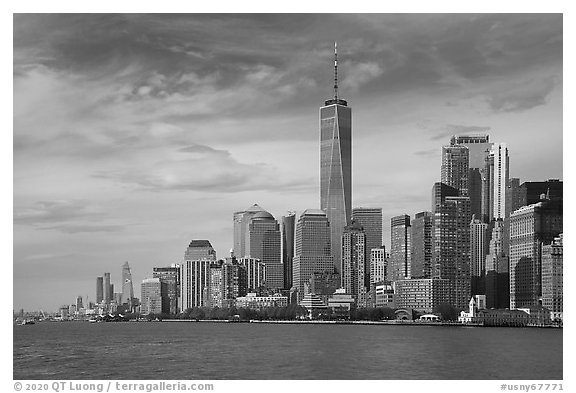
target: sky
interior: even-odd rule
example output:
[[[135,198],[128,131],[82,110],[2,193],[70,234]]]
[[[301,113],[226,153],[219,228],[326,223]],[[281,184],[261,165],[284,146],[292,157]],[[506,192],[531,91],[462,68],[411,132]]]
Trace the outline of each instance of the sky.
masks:
[[[107,14],[14,14],[13,27],[13,309],[53,311],[81,296],[94,302],[96,277],[108,271],[119,292],[122,264],[128,260],[132,269],[136,296],[140,296],[140,281],[152,275],[152,267],[180,263],[190,239],[209,239],[221,259],[227,256],[232,245],[232,214],[257,203],[279,219],[288,212],[319,207],[319,109],[333,94],[333,42],[338,41],[339,94],[352,107],[352,205],[383,208],[384,244],[390,246],[390,217],[430,210],[432,184],[440,180],[440,151],[453,134],[487,132],[492,142],[507,142],[510,158],[510,175],[524,182],[563,178],[562,88],[563,84],[563,23],[561,14]]]

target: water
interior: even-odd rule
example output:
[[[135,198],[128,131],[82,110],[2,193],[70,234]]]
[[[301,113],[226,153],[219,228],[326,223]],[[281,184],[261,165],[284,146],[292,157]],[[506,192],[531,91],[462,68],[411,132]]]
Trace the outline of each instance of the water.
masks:
[[[14,326],[13,354],[15,379],[180,379],[184,380],[219,379],[431,379],[445,380],[466,379],[527,379],[562,380],[562,329],[417,326],[319,325],[172,322],[154,323],[131,323],[43,322],[35,325]]]

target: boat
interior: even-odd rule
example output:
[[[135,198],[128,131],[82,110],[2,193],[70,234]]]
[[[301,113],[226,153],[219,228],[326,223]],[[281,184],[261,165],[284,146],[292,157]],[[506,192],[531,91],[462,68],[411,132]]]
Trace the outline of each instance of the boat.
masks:
[[[32,320],[23,320],[21,324],[22,325],[32,325],[36,323]]]

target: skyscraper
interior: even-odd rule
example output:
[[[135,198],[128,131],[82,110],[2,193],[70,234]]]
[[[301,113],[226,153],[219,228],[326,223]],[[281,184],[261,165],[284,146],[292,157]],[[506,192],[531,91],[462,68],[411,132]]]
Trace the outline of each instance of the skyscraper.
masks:
[[[260,296],[262,296],[262,292],[266,285],[266,265],[259,259],[247,257],[239,258],[239,264],[243,266],[246,273],[247,285],[247,291],[252,293],[256,293]]]
[[[159,278],[149,278],[143,280],[141,284],[141,314],[158,314],[162,313],[162,298],[161,283]]]
[[[282,261],[284,272],[284,289],[289,290],[292,286],[292,266],[294,254],[295,216],[295,212],[290,212],[287,216],[282,216]]]
[[[334,265],[337,271],[341,273],[341,239],[344,227],[350,223],[351,215],[351,166],[352,162],[351,139],[351,127],[352,117],[351,110],[346,101],[338,97],[337,60],[337,52],[335,43],[335,59],[334,98],[325,101],[325,106],[320,108],[320,208],[325,212],[330,223],[331,237],[331,254],[334,259]]]
[[[432,231],[433,225],[433,216],[431,212],[425,211],[423,212],[417,213],[411,223],[411,229],[412,233],[411,242],[411,278],[432,278],[432,265],[433,243]]]
[[[331,254],[331,236],[330,225],[326,213],[321,210],[312,209],[308,209],[301,214],[296,225],[295,246],[295,255],[293,261],[293,286],[298,290],[298,302],[304,297],[304,288],[307,284],[314,273],[334,272],[334,267],[333,258]]]
[[[411,276],[411,231],[410,216],[405,214],[391,218],[391,236],[390,259],[388,267],[388,273],[391,281],[395,281],[412,277]]]
[[[542,246],[546,244],[551,244],[563,231],[563,203],[561,199],[551,200],[544,199],[540,202],[522,207],[511,214],[510,221],[510,308],[516,308],[537,306],[542,293],[541,282],[541,268],[542,262],[541,258]]]
[[[387,280],[388,259],[386,253],[385,248],[384,247],[380,248],[373,248],[370,253],[370,284],[373,284],[385,281]]]
[[[353,296],[358,306],[366,306],[367,287],[365,281],[365,269],[366,265],[365,261],[366,255],[365,249],[366,239],[366,235],[362,226],[353,219],[352,223],[344,229],[342,241],[342,272],[341,276],[342,286],[347,292]]]
[[[382,245],[382,208],[371,208],[357,207],[352,209],[352,219],[358,222],[364,229],[366,237],[366,243],[365,247],[366,251],[365,262],[365,280],[366,278],[365,286],[369,288],[370,282],[370,255],[372,249],[379,249]]]
[[[279,224],[271,214],[265,211],[261,211],[251,216],[248,228],[246,249],[247,257],[256,258],[263,262],[266,266],[266,284],[268,288],[275,290],[284,288],[283,266],[281,262],[281,240]]]
[[[493,146],[493,150],[489,153],[492,158],[490,172],[492,196],[491,201],[492,209],[491,207],[492,218],[496,219],[500,218],[505,219],[508,217],[510,212],[506,205],[506,194],[508,186],[509,172],[509,165],[508,150],[505,143],[498,143]]]
[[[489,245],[489,252],[486,258],[485,266],[486,272],[486,300],[487,308],[509,308],[510,304],[509,271],[509,261],[507,252],[504,249],[504,221],[501,219],[493,221],[492,236]]]
[[[470,135],[455,135],[451,138],[450,145],[460,145],[468,147],[469,157],[468,188],[468,195],[471,200],[471,214],[481,219],[481,211],[482,189],[485,168],[485,160],[491,149],[493,144],[489,142],[489,135],[485,134],[474,134]]]
[[[442,146],[442,148],[441,182],[457,189],[459,193],[459,196],[468,196],[469,156],[469,151],[468,147],[461,145]]]
[[[486,255],[488,254],[489,246],[489,235],[488,233],[489,225],[473,215],[473,218],[470,224],[470,256],[471,278],[471,295],[475,295],[486,294],[485,290],[486,264]]]
[[[548,308],[551,312],[553,320],[563,320],[563,236],[561,233],[559,237],[555,238],[552,244],[543,246],[542,249],[542,306]]]
[[[130,269],[128,262],[125,262],[122,268],[122,295],[121,304],[125,304],[128,305],[128,310],[132,310],[134,294],[132,281],[132,277]]]
[[[171,267],[153,267],[153,278],[159,278],[162,286],[162,308],[163,312],[171,314],[177,314],[179,310],[178,300],[180,281],[180,267],[174,263]]]
[[[248,228],[252,216],[256,213],[266,211],[257,204],[255,204],[244,211],[235,212],[233,215],[233,248],[232,255],[238,258],[246,256],[248,251],[246,247]]]
[[[104,296],[103,300],[107,304],[111,302],[113,294],[113,290],[110,281],[110,274],[111,273],[108,272],[104,273],[104,285],[103,283]]]
[[[194,307],[203,307],[209,300],[205,298],[210,278],[210,265],[216,261],[216,253],[208,240],[192,240],[185,252],[184,262],[180,268],[180,302],[182,311]]]
[[[99,304],[103,301],[104,295],[104,286],[103,277],[99,276],[101,277],[97,277],[96,284],[96,303]]]
[[[540,202],[540,197],[543,193],[550,200],[563,198],[563,182],[557,179],[550,179],[546,181],[530,182],[525,182],[520,186],[521,190],[521,206],[524,206]]]

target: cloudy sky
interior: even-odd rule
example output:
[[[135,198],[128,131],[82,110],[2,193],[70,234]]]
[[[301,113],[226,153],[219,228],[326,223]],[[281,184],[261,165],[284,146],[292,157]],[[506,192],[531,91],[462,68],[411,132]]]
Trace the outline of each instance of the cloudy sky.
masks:
[[[118,289],[122,263],[130,261],[138,297],[140,280],[150,276],[152,268],[180,262],[190,239],[210,239],[219,257],[225,257],[232,245],[232,213],[257,203],[279,218],[288,211],[319,207],[319,107],[332,95],[333,42],[338,40],[340,93],[353,109],[353,206],[382,207],[384,212],[384,245],[389,246],[389,219],[394,215],[429,210],[431,185],[439,179],[441,145],[448,143],[450,135],[488,130],[492,141],[509,144],[511,175],[524,181],[562,178],[562,16],[557,14],[419,15],[370,14],[326,15],[42,15],[14,15],[13,64],[14,308],[54,310],[60,305],[72,303],[77,295],[95,300],[95,277],[109,271]]]

